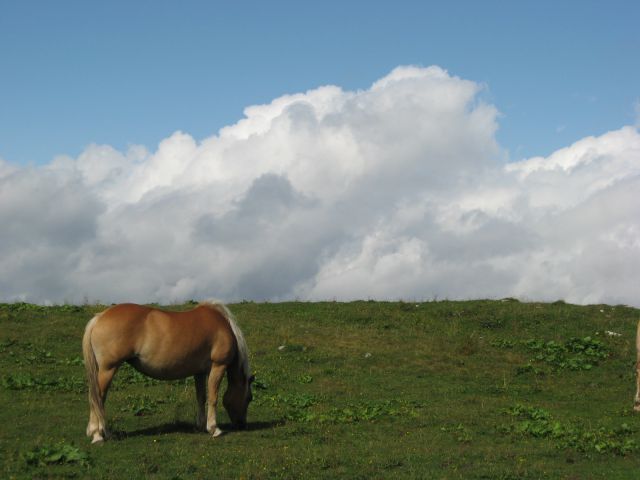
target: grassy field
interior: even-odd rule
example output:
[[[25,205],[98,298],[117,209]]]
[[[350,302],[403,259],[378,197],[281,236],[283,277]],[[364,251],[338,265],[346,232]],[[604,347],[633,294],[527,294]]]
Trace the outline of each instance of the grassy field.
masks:
[[[524,479],[555,478],[578,479],[631,479],[640,477],[640,414],[633,414],[635,331],[640,311],[623,306],[522,303],[509,299],[500,301],[402,303],[359,302],[347,303],[244,303],[231,305],[251,349],[251,366],[257,378],[249,414],[250,430],[230,433],[216,439],[194,431],[195,399],[193,381],[153,382],[125,365],[117,375],[106,407],[113,438],[102,446],[91,446],[84,434],[88,412],[80,343],[85,324],[101,306],[38,307],[26,304],[0,304],[0,478],[363,478]],[[229,420],[222,409],[220,417],[223,428]],[[187,309],[189,304],[167,308]]]

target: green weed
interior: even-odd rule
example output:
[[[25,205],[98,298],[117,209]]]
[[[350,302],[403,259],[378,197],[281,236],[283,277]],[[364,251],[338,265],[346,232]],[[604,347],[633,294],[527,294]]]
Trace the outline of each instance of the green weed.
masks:
[[[502,338],[491,341],[491,345],[500,349],[514,349],[519,346],[535,355],[524,365],[517,367],[517,374],[531,373],[542,376],[549,372],[546,366],[552,371],[569,370],[573,371],[584,370],[590,370],[597,366],[611,355],[610,348],[601,340],[587,336],[582,338],[572,337],[565,341],[561,342],[553,340],[546,341],[537,339],[530,339],[519,342]]]
[[[3,376],[0,380],[0,386],[8,390],[25,390],[48,391],[57,391],[78,392],[85,390],[85,382],[83,378],[70,376],[71,377],[60,377],[56,378],[36,377],[29,373],[16,373]]]
[[[122,412],[129,412],[136,416],[146,416],[155,414],[158,410],[161,404],[167,403],[167,400],[157,398],[153,398],[149,395],[127,395],[124,399],[125,405],[119,409]]]
[[[553,341],[545,341],[531,339],[523,343],[528,350],[536,353],[531,362],[542,362],[556,369],[581,370],[589,370],[598,365],[599,361],[606,359],[610,353],[608,347],[600,340],[588,336],[583,338],[573,338],[561,343]]]
[[[20,342],[14,339],[11,339],[0,343],[0,353],[15,364],[20,365],[49,364],[56,363],[54,356],[50,350],[39,347],[30,342]]]
[[[87,453],[72,445],[63,442],[52,445],[48,444],[36,447],[22,455],[27,465],[36,466],[41,466],[71,464],[78,464],[82,466],[89,466],[90,462]]]
[[[498,348],[507,349],[511,349],[515,347],[516,346],[516,342],[511,340],[503,339],[498,339],[491,342],[491,345]]]
[[[462,424],[458,424],[451,426],[443,426],[440,430],[444,432],[451,433],[457,442],[466,443],[470,443],[473,439],[470,430]]]
[[[556,421],[548,411],[541,408],[517,404],[507,409],[504,413],[517,419],[515,423],[500,427],[502,431],[522,436],[552,439],[558,448],[573,448],[583,453],[594,452],[602,454],[607,453],[618,455],[627,455],[637,450],[638,446],[633,438],[628,438],[635,432],[625,422],[617,429],[607,429],[603,427],[593,430],[588,429],[565,422]]]

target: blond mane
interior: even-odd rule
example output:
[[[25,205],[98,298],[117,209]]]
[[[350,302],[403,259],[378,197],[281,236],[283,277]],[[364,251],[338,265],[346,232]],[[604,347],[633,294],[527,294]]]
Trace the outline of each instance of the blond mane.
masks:
[[[249,353],[247,345],[242,332],[236,322],[234,316],[228,308],[222,302],[215,300],[207,300],[199,303],[199,305],[206,306],[214,309],[221,313],[228,322],[235,336],[238,348],[238,356],[239,364],[246,378],[249,378],[250,374],[249,359]]]

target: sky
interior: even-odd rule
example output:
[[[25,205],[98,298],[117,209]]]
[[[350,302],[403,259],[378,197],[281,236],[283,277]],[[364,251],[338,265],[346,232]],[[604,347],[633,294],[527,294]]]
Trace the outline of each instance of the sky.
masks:
[[[640,4],[632,1],[498,2],[241,2],[27,2],[0,1],[0,270],[0,301],[64,302],[173,301],[214,297],[226,300],[311,300],[394,299],[417,300],[515,297],[528,300],[640,305],[640,208],[636,199],[640,186],[640,34]]]

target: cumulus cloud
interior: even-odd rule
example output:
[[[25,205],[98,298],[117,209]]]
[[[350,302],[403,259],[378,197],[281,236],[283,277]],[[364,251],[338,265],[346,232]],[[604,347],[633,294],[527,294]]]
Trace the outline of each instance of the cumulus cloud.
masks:
[[[123,152],[104,145],[91,145],[77,158],[63,156],[40,168],[20,168],[0,161],[0,221],[4,228],[0,250],[0,298],[43,302],[114,301],[166,302],[212,297],[228,300],[339,299],[374,298],[378,299],[493,298],[512,296],[528,299],[640,304],[640,294],[633,288],[640,265],[640,210],[634,198],[640,190],[640,136],[633,126],[581,140],[548,156],[509,163],[495,138],[498,110],[480,99],[482,85],[453,76],[439,67],[399,67],[364,91],[345,91],[334,85],[278,98],[267,104],[247,107],[244,119],[199,142],[180,131],[163,140],[154,152],[136,145]]]

